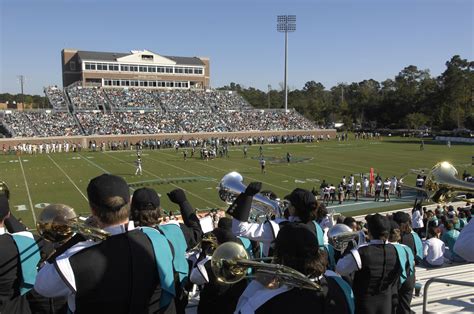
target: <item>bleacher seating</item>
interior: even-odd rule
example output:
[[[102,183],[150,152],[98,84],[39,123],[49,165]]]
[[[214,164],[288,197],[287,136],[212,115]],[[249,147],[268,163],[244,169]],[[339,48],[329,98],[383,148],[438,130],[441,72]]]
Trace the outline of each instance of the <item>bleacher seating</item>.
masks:
[[[205,91],[185,90],[174,91],[131,88],[127,89],[88,87],[83,87],[78,84],[74,84],[66,89],[66,99],[62,91],[56,87],[48,87],[43,89],[55,111],[50,113],[40,111],[34,112],[15,112],[4,119],[3,123],[13,136],[23,137],[38,136],[42,137],[70,135],[145,134],[170,133],[221,132],[277,130],[306,130],[318,128],[315,124],[294,111],[253,109],[241,96],[234,92],[210,90]],[[72,107],[68,108],[68,98]],[[72,113],[65,113],[71,109]]]
[[[45,94],[53,108],[56,110],[67,110],[67,103],[64,97],[63,91],[55,86],[49,86],[44,89]]]
[[[78,85],[71,87],[65,89],[73,106],[77,111],[84,110],[98,110],[102,107],[103,108],[107,108],[107,101],[103,92],[101,88],[96,87],[88,88],[84,88]]]
[[[428,291],[428,298],[427,311],[439,313],[474,313],[474,288],[466,286],[452,285],[434,282],[430,285]],[[429,269],[421,267],[416,267],[416,276],[417,282],[421,283],[423,287],[429,279],[434,278],[441,278],[474,283],[474,264],[462,264],[455,263],[447,264],[440,268],[435,268]],[[416,313],[422,313],[423,307],[423,288],[422,288],[420,296],[412,298],[412,310]]]

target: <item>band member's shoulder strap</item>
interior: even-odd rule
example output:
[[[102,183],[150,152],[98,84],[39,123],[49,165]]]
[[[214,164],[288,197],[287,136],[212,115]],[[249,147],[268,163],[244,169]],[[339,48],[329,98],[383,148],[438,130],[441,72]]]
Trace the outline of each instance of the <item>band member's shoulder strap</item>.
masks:
[[[423,245],[421,240],[418,234],[413,231],[411,232],[415,244],[416,252],[414,252],[417,258],[421,260],[423,259]]]
[[[324,241],[324,232],[323,230],[317,221],[314,220],[312,221],[315,227],[318,244],[318,246],[322,249],[326,250],[326,251],[328,255],[328,267],[333,270],[335,269],[336,262],[335,261],[335,255],[334,248],[329,244],[325,244]]]
[[[173,264],[175,270],[178,274],[180,282],[183,285],[188,278],[189,272],[189,267],[185,256],[186,256],[187,243],[183,233],[179,225],[171,223],[169,224],[160,225],[159,228],[163,233],[166,238],[172,243],[174,251]]]
[[[37,273],[37,266],[41,258],[39,246],[37,244],[31,233],[27,232],[22,232],[11,235],[18,249],[20,259],[21,269],[21,275],[22,277],[20,287],[20,294],[23,295],[33,288],[36,279]]]
[[[414,270],[414,259],[413,254],[412,254],[408,252],[412,250],[407,247],[409,250],[405,249],[405,246],[397,243],[393,244],[396,250],[399,263],[401,269],[400,282],[402,284],[406,281],[407,277],[411,275]],[[409,271],[407,274],[407,265],[409,265]]]
[[[350,314],[354,314],[355,312],[355,307],[354,296],[353,291],[350,285],[343,279],[337,275],[327,275],[326,278],[332,279],[339,286],[343,293],[345,298],[348,309]]]
[[[141,229],[149,239],[151,241],[153,248],[158,272],[160,279],[160,283],[163,290],[160,300],[160,308],[163,308],[170,304],[175,296],[173,265],[173,257],[167,238],[157,230],[149,227],[142,227]]]
[[[253,258],[253,254],[252,245],[251,241],[247,238],[242,236],[238,236],[238,237],[242,243],[242,244],[249,255],[250,258]]]

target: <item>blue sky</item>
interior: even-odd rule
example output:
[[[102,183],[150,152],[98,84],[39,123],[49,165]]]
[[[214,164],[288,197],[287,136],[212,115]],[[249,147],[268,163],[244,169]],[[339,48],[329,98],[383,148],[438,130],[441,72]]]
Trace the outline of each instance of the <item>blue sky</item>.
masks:
[[[456,54],[470,60],[474,60],[474,1],[468,0],[289,0],[231,1],[227,0],[171,1],[51,0],[0,0],[0,92],[18,93],[20,89],[17,76],[21,74],[26,77],[25,93],[42,94],[42,86],[62,84],[60,54],[61,48],[74,48],[82,50],[125,52],[138,49],[147,49],[163,55],[190,56],[208,56],[211,60],[211,83],[214,88],[234,82],[266,90],[269,83],[275,90],[283,80],[284,48],[284,35],[276,32],[276,16],[282,14],[297,14],[297,31],[289,35],[289,88],[301,88],[309,80],[320,82],[328,88],[340,82],[355,82],[371,78],[381,81],[393,77],[404,67],[411,64],[431,71],[432,75],[438,75],[444,71],[446,61]]]

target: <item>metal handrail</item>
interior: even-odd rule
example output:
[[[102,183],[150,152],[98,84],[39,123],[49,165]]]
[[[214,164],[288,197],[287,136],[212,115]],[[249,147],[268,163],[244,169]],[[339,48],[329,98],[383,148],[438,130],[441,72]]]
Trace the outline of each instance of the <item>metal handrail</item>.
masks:
[[[423,305],[423,314],[435,313],[433,312],[426,311],[428,300],[427,295],[428,297],[428,289],[431,284],[432,283],[436,282],[449,284],[467,286],[474,287],[474,282],[470,282],[454,280],[441,278],[431,278],[426,282],[424,286]]]

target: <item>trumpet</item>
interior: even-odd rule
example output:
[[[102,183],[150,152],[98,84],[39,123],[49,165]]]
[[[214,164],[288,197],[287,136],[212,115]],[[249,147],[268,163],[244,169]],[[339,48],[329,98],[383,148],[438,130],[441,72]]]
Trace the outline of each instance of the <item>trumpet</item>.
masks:
[[[60,245],[66,242],[75,234],[80,234],[87,240],[99,241],[104,240],[110,235],[108,232],[96,227],[92,225],[91,219],[87,220],[77,216],[73,208],[63,204],[50,204],[44,208],[39,216],[36,224],[38,233],[44,238],[56,244]]]
[[[261,193],[257,193],[253,198],[249,220],[258,222],[262,222],[268,217],[282,217],[285,210],[288,205],[286,201],[273,200],[269,198]],[[219,186],[219,197],[228,204],[231,205],[238,195],[245,192],[246,187],[243,183],[243,178],[241,174],[237,172],[230,172],[221,179]]]
[[[211,267],[213,272],[220,282],[231,284],[238,282],[247,277],[247,269],[252,268],[258,274],[262,274],[270,276],[277,281],[277,287],[280,285],[286,285],[290,287],[295,287],[303,289],[321,290],[320,285],[312,281],[303,274],[289,267],[278,264],[272,264],[259,262],[255,260],[250,259],[247,252],[243,246],[234,242],[227,242],[220,245],[214,252],[211,259]]]

